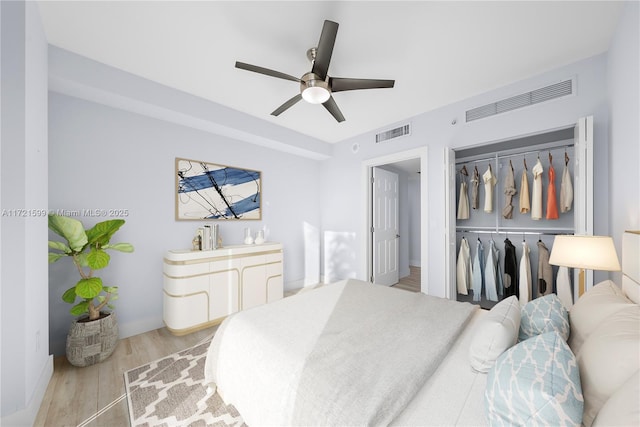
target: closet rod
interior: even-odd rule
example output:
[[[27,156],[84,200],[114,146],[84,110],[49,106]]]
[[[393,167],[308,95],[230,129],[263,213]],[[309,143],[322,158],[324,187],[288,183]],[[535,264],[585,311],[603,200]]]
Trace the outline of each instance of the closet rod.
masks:
[[[555,146],[548,149],[543,149],[533,150],[511,154],[495,155],[493,157],[487,158],[469,160],[465,160],[457,162],[456,161],[456,165],[472,163],[479,163],[498,160],[508,158],[523,156],[534,154],[538,155],[542,152],[549,151],[566,148],[574,147],[576,145],[573,143],[570,144],[567,144]]]
[[[481,230],[477,230],[457,229],[456,232],[468,233],[473,234],[502,234],[509,235],[507,234],[518,235],[532,235],[536,236],[543,235],[549,236],[566,235],[572,235],[575,233],[569,232],[545,232],[523,231],[499,231]]]
[[[523,156],[531,154],[535,154],[539,155],[541,152],[550,151],[551,151],[551,149],[547,150],[542,149],[544,150],[537,150],[513,154],[498,156],[498,159],[502,159],[506,158],[517,157]],[[555,149],[559,149],[572,147],[575,145],[573,144],[568,144],[566,145],[558,146],[553,148],[555,151]]]

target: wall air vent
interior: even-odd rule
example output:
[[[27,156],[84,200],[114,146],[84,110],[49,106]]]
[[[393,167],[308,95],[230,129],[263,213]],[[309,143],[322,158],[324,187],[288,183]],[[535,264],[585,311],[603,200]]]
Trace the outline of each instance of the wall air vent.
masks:
[[[376,134],[375,139],[376,143],[384,142],[389,140],[403,136],[410,135],[410,123],[402,126],[389,130]]]
[[[468,122],[496,115],[505,112],[524,107],[569,95],[574,94],[574,81],[570,79],[535,90],[511,97],[466,111],[466,122]]]

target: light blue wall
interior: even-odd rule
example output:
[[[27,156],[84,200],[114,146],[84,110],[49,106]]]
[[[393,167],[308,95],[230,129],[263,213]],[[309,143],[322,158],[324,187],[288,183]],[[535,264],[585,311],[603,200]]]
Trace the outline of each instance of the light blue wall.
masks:
[[[74,210],[91,209],[127,209],[126,223],[118,234],[118,240],[131,243],[136,247],[133,254],[113,253],[111,264],[101,277],[111,284],[120,286],[116,307],[122,336],[127,336],[162,327],[162,259],[166,250],[190,248],[195,229],[205,221],[176,221],[174,216],[175,198],[175,158],[180,157],[262,171],[263,215],[261,221],[238,221],[218,222],[224,245],[242,244],[244,227],[264,228],[266,240],[282,242],[284,246],[284,279],[286,288],[304,280],[304,224],[320,228],[319,187],[319,162],[228,138],[52,92],[50,96],[49,157],[50,209]],[[65,335],[72,317],[68,312],[70,306],[60,300],[60,296],[77,278],[77,274],[69,264],[61,261],[50,267],[50,307],[51,349],[54,354],[63,354]],[[89,226],[103,218],[79,218]]]
[[[47,221],[46,216],[48,192],[47,174],[47,43],[35,2],[10,2],[0,2],[1,54],[1,118],[0,156],[2,176],[0,193],[2,210],[0,245],[0,282],[2,293],[0,312],[1,342],[0,361],[1,394],[0,425],[32,425],[53,370],[53,364],[48,349]]]
[[[428,212],[423,213],[428,219],[428,230],[422,230],[428,241],[427,265],[423,267],[422,273],[427,279],[427,288],[422,290],[433,295],[444,296],[446,287],[445,278],[445,191],[444,152],[446,148],[458,149],[558,128],[574,123],[582,116],[594,115],[595,192],[594,233],[609,234],[609,211],[606,204],[609,184],[608,112],[606,86],[606,55],[602,54],[546,73],[409,119],[399,125],[411,121],[412,135],[384,144],[375,144],[374,132],[338,143],[334,149],[334,157],[323,162],[322,176],[323,186],[322,220],[324,230],[336,230],[353,237],[349,251],[354,254],[351,269],[344,272],[362,279],[366,277],[365,249],[362,223],[365,219],[366,210],[363,197],[353,197],[364,192],[360,171],[364,160],[425,146],[428,150],[428,168],[421,173],[427,174]],[[575,95],[505,113],[475,122],[465,123],[465,111],[472,108],[535,89],[576,76],[577,91]],[[350,148],[357,142],[361,148],[355,154]]]
[[[608,199],[601,199],[602,204],[608,205],[610,230],[615,241],[618,253],[621,254],[621,235],[626,230],[640,230],[640,67],[640,3],[635,1],[626,3],[608,55],[607,80],[609,95],[610,119],[609,139],[611,143],[611,153],[609,162],[610,178]],[[614,276],[619,281],[620,276],[617,272]]]

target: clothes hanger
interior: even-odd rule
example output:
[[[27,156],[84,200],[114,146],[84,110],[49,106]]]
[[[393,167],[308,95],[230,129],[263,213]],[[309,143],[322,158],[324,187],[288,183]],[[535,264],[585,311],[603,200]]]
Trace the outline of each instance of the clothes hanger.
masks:
[[[526,158],[523,158],[524,168],[526,172],[528,169],[526,161]]]
[[[565,166],[567,166],[569,162],[569,160],[570,160],[566,150],[566,147],[565,149],[564,157],[565,161]]]
[[[468,172],[466,166],[467,165],[463,165],[463,166],[460,172],[461,172],[462,175],[467,176],[468,176]]]
[[[513,172],[513,168],[512,161],[510,158],[509,163],[510,167]]]
[[[551,166],[552,164],[552,162],[553,158],[551,153],[550,150],[548,154],[549,158],[549,162]]]

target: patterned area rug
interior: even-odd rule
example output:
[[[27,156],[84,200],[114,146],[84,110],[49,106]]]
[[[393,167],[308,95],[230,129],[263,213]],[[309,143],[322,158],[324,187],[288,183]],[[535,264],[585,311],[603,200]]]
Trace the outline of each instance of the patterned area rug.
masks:
[[[245,425],[237,410],[231,405],[226,405],[217,393],[207,395],[207,388],[204,384],[204,366],[210,338],[203,343],[134,369],[125,372],[124,376],[129,412],[130,423],[131,427],[210,426],[241,426]]]

